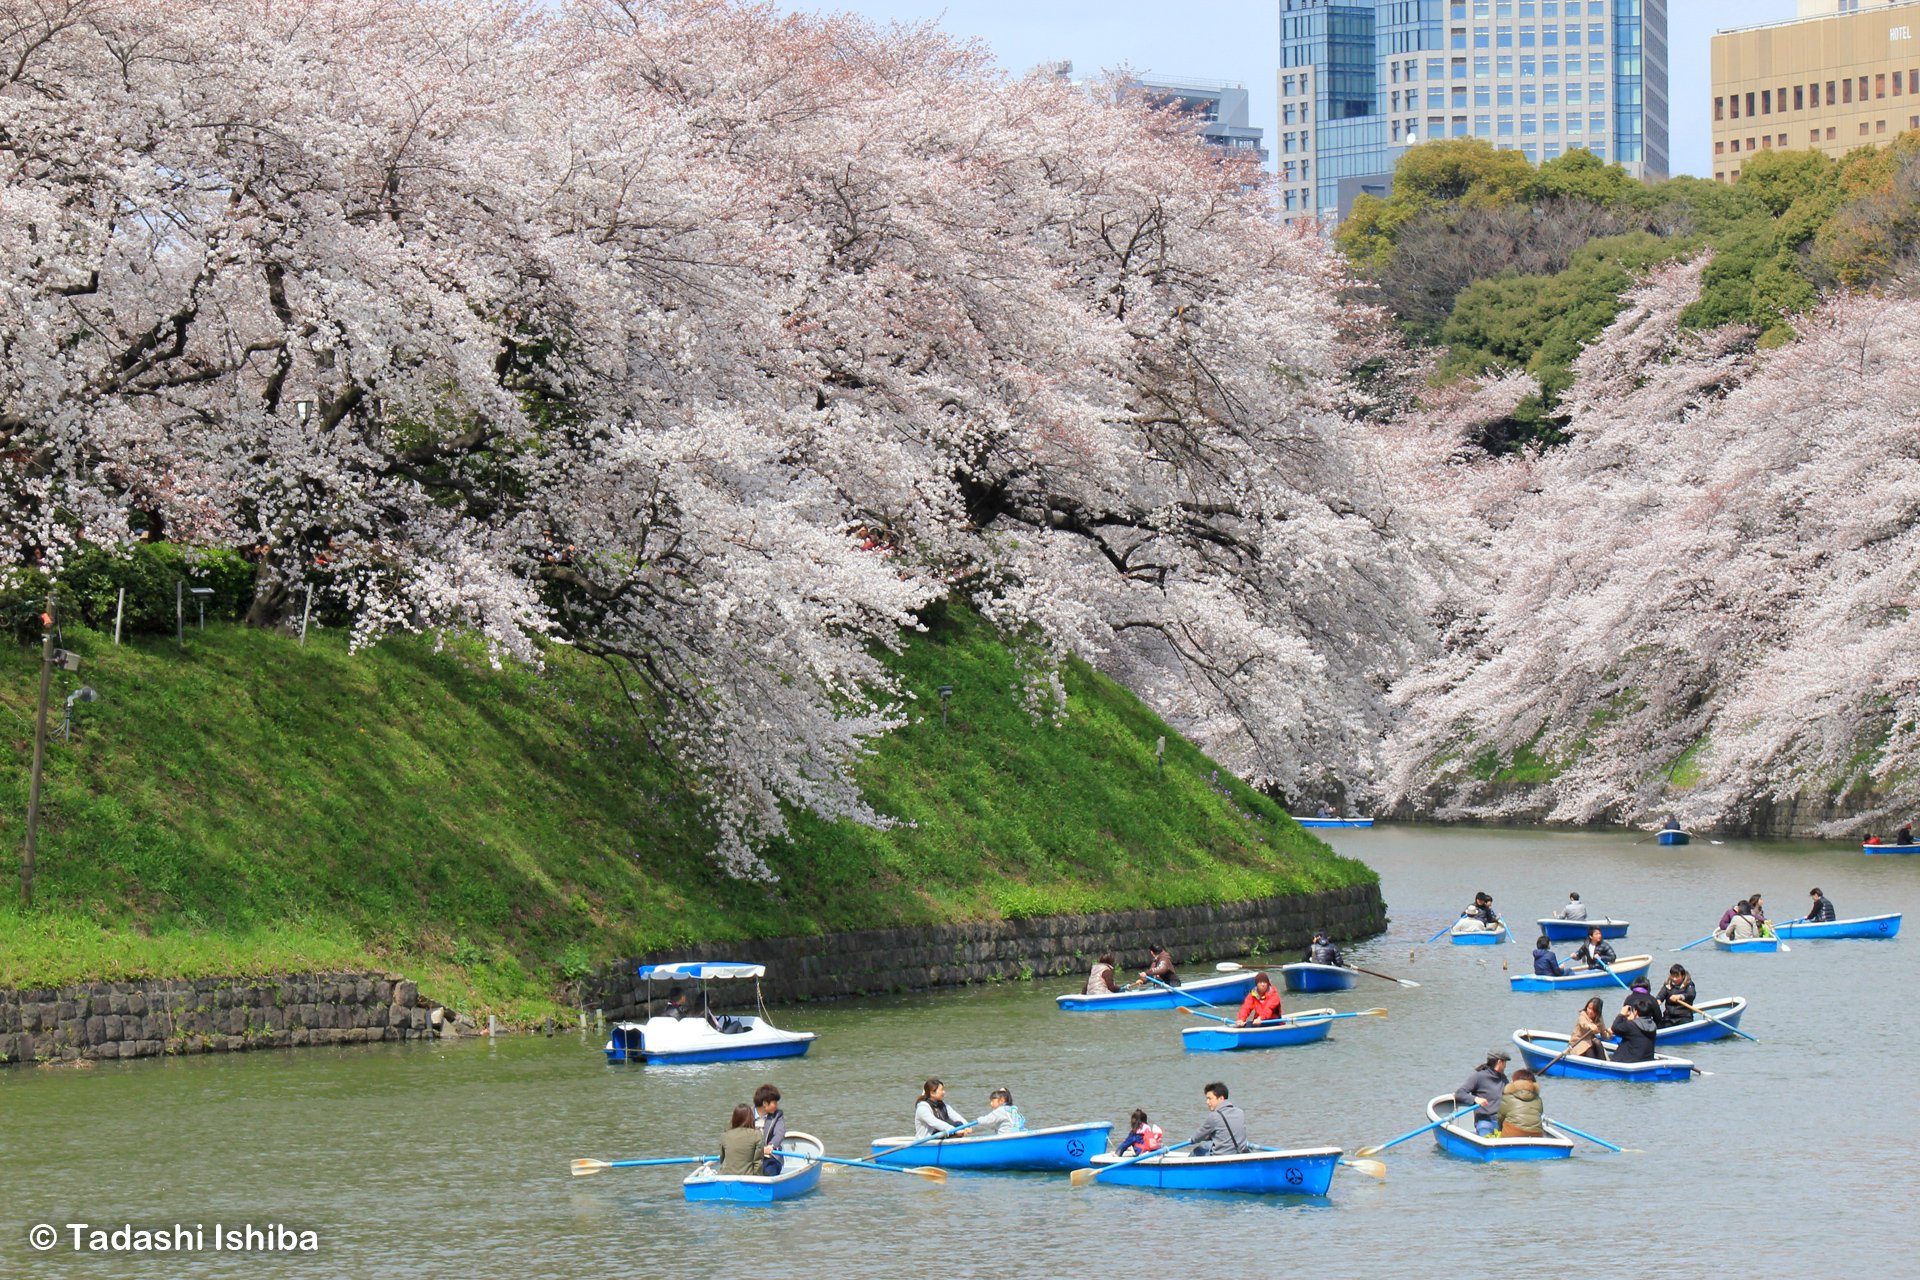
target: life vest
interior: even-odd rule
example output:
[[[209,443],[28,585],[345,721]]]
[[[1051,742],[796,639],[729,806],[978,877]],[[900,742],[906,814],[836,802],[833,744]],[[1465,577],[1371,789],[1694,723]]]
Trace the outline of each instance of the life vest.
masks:
[[[1141,1150],[1149,1152],[1159,1150],[1164,1140],[1164,1130],[1160,1127],[1149,1123],[1135,1131],[1140,1139],[1139,1145]]]

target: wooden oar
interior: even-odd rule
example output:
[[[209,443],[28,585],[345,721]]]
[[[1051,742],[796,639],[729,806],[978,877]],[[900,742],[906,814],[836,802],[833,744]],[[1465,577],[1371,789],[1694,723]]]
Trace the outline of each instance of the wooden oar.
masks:
[[[574,1177],[590,1176],[608,1169],[634,1167],[706,1163],[719,1161],[720,1156],[689,1156],[683,1157],[646,1159],[608,1162],[594,1159],[576,1159],[571,1162],[571,1172]]]
[[[1435,1121],[1381,1144],[1361,1148],[1355,1154],[1357,1158],[1374,1156],[1385,1150],[1432,1130],[1479,1109],[1479,1103],[1475,1103],[1439,1121]]]
[[[1583,1132],[1561,1121],[1545,1117],[1542,1122],[1618,1153],[1625,1149]]]
[[[936,1183],[944,1183],[947,1179],[947,1171],[930,1166],[907,1167],[877,1164],[872,1162],[830,1157],[822,1155],[787,1152],[787,1159],[810,1160],[887,1172],[909,1174]]]
[[[1385,1179],[1387,1172],[1386,1166],[1381,1162],[1369,1159],[1357,1160],[1340,1159],[1336,1162],[1342,1166],[1347,1167],[1376,1178]],[[1281,1152],[1289,1149],[1255,1144],[1250,1144],[1252,1149],[1265,1152]]]
[[[1167,1146],[1103,1166],[1072,1170],[1070,1177],[1070,1187],[1077,1188],[1089,1185],[1104,1173],[1150,1158],[1195,1145],[1196,1140],[1191,1140],[1179,1144]]]
[[[1738,1028],[1707,1012],[1678,999],[1670,1000],[1670,1002],[1701,1016],[1705,1017],[1735,1034],[1758,1044],[1758,1039],[1742,1031]]]
[[[1386,975],[1354,966],[1350,966],[1357,972],[1377,977],[1390,982],[1394,982],[1406,988],[1418,988],[1422,985],[1415,981],[1396,978]]]
[[[1196,993],[1184,992],[1180,989],[1148,975],[1143,975],[1150,981],[1166,990],[1181,994],[1188,994],[1193,999],[1212,1008],[1220,1007],[1214,1002]]]

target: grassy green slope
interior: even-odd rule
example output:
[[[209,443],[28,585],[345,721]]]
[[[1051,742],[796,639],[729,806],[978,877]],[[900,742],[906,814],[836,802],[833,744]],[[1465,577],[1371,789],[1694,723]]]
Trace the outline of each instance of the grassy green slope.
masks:
[[[1077,663],[1068,671],[1069,713],[1063,727],[1034,723],[1009,688],[1020,678],[1011,655],[973,614],[954,610],[895,662],[918,701],[914,724],[882,742],[861,773],[871,801],[904,824],[886,832],[804,818],[768,858],[781,879],[771,886],[728,880],[703,856],[711,838],[671,771],[641,745],[609,675],[565,650],[542,672],[491,669],[473,649],[396,640],[350,656],[336,634],[295,642],[230,626],[189,635],[185,656],[153,638],[120,647],[76,627],[65,642],[87,659],[78,675],[56,674],[55,700],[84,681],[100,690],[72,742],[50,743],[36,906],[0,899],[0,988],[85,980],[382,965],[421,977],[443,998],[511,1014],[539,1009],[563,976],[590,961],[691,941],[1234,899],[1372,880],[1364,865],[1338,857],[1238,780],[1226,777],[1123,690]],[[11,766],[0,780],[0,848],[21,849],[38,650],[0,650],[0,738]],[[937,685],[956,686],[950,725],[939,725]],[[1166,778],[1155,780],[1153,740],[1168,735]]]

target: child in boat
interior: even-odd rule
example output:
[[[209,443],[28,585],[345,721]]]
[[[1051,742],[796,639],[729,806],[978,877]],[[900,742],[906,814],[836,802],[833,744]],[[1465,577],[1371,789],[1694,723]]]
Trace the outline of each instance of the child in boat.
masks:
[[[914,1111],[915,1138],[924,1138],[936,1133],[949,1133],[964,1128],[967,1124],[964,1117],[944,1103],[945,1091],[943,1082],[936,1077],[925,1081],[922,1094],[916,1103]]]
[[[1504,1088],[1496,1113],[1499,1137],[1543,1137],[1543,1114],[1544,1108],[1533,1071],[1521,1069],[1514,1073],[1512,1081]]]
[[[1275,1019],[1281,1017],[1281,992],[1273,987],[1267,974],[1263,971],[1256,974],[1254,987],[1244,999],[1237,1020],[1230,1025],[1243,1026]]]
[[[1560,977],[1567,976],[1566,971],[1560,964],[1550,945],[1549,939],[1544,935],[1539,935],[1533,955],[1534,970],[1535,976],[1549,976]]]
[[[762,1174],[764,1145],[760,1131],[754,1126],[755,1112],[753,1106],[743,1103],[733,1109],[730,1125],[721,1140],[721,1157],[717,1171],[721,1175],[758,1176]]]
[[[1144,1154],[1159,1150],[1164,1140],[1164,1132],[1160,1127],[1150,1123],[1148,1115],[1143,1109],[1135,1108],[1131,1115],[1129,1133],[1122,1141],[1114,1154],[1122,1157],[1132,1154]]]
[[[1098,958],[1091,970],[1084,994],[1093,995],[1116,994],[1119,990],[1114,981],[1114,974],[1116,961],[1113,954],[1105,953]]]
[[[1597,996],[1588,1000],[1578,1017],[1569,1048],[1569,1056],[1582,1056],[1606,1060],[1606,1052],[1601,1042],[1605,1036],[1604,1011],[1603,1001]]]
[[[1586,942],[1572,955],[1571,960],[1577,967],[1592,968],[1603,968],[1616,962],[1616,954],[1611,945],[1602,938],[1600,927],[1590,928]]]
[[[769,1082],[756,1088],[752,1103],[759,1117],[764,1153],[762,1159],[763,1173],[767,1176],[778,1176],[785,1161],[780,1149],[787,1133],[784,1113],[780,1106],[781,1095],[779,1089]]]
[[[999,1136],[1025,1131],[1027,1125],[1024,1117],[1013,1101],[1009,1090],[1003,1087],[993,1090],[989,1095],[989,1111],[967,1127],[975,1136]]]

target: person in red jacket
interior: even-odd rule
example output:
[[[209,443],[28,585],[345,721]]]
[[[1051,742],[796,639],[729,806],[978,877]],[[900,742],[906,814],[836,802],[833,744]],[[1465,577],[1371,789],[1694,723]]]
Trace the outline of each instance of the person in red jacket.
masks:
[[[1276,1019],[1281,1016],[1281,992],[1273,987],[1266,972],[1256,973],[1254,988],[1246,996],[1240,1009],[1238,1020],[1231,1025],[1240,1026]]]

